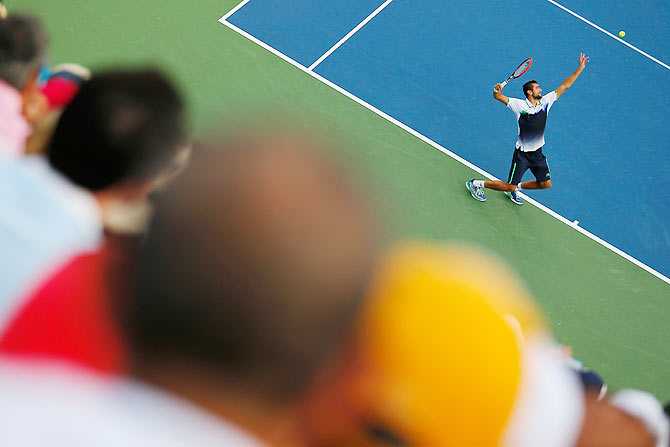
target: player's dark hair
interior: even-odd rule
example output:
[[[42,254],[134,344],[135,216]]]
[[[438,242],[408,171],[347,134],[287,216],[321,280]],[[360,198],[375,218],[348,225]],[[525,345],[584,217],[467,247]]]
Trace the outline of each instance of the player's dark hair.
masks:
[[[172,159],[184,140],[182,99],[174,86],[161,74],[154,70],[136,71],[112,71],[97,75],[83,84],[80,90],[63,112],[47,149],[51,165],[75,183],[89,190],[97,191],[130,179],[145,180],[158,173]]]
[[[528,92],[533,90],[533,85],[538,83],[537,82],[536,80],[531,80],[523,84],[522,88],[523,88],[524,97],[528,98],[529,97]]]
[[[217,145],[213,148],[198,146],[187,169],[157,198],[156,211],[136,263],[132,300],[120,306],[119,316],[132,353],[133,369],[145,377],[161,372],[161,363],[181,362],[190,368],[220,377],[220,382],[272,404],[280,404],[298,396],[333,349],[340,344],[363,300],[378,242],[370,216],[360,197],[331,165],[312,155],[278,144],[275,137],[262,144]]]
[[[40,20],[33,16],[25,14],[13,14],[4,20],[0,20],[0,79],[19,90],[24,88],[32,75],[45,63],[47,52],[48,39]]]

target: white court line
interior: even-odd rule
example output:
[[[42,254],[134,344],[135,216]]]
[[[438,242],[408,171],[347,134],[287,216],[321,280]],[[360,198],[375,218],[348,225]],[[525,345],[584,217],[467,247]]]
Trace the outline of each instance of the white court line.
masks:
[[[224,20],[226,20],[241,8],[251,0],[244,0],[232,9],[219,20],[222,24]]]
[[[569,9],[553,0],[546,0],[549,2],[562,9],[577,18],[597,29],[602,32],[627,46],[669,70],[670,70],[670,66],[634,46],[609,32],[604,29],[572,11]]]
[[[383,118],[466,166],[491,180],[499,180],[494,176],[435,142],[427,137],[380,110],[306,67],[287,56],[283,53],[224,19],[229,15],[220,18],[219,22],[304,72],[325,84]],[[663,281],[670,285],[670,279],[633,257],[591,233],[542,204],[522,193],[522,197],[528,202],[591,239],[619,255]]]
[[[387,0],[366,18],[334,45],[325,53],[314,62],[308,69],[309,71],[313,71],[316,66],[317,66],[359,30],[394,0]]]

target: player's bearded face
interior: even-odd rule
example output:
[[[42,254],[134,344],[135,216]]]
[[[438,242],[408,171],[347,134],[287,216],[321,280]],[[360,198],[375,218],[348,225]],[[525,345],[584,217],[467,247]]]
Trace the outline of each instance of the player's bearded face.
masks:
[[[539,85],[535,84],[533,87],[532,95],[534,99],[538,100],[542,98],[542,91]]]

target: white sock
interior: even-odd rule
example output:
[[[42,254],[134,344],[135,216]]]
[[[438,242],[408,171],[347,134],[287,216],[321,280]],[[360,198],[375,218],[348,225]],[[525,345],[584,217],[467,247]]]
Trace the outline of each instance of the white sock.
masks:
[[[522,189],[521,183],[516,186],[516,191],[521,191]]]
[[[480,180],[474,180],[473,183],[474,186],[477,187],[484,187],[484,181]]]

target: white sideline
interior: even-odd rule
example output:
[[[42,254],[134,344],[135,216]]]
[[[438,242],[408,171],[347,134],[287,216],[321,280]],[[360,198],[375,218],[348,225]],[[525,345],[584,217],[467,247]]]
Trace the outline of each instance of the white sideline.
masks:
[[[313,71],[316,66],[317,66],[358,31],[373,18],[394,0],[387,0],[366,18],[348,33],[339,41],[334,45],[325,53],[320,57],[311,65],[308,68],[309,71]]]
[[[219,19],[219,22],[275,55],[366,108],[428,144],[485,177],[491,180],[499,180],[494,176],[435,142],[422,134],[399,121],[349,92],[294,60],[283,53],[236,26],[226,20],[231,14],[230,12]],[[519,193],[525,200],[550,215],[574,229],[629,261],[666,283],[670,285],[670,279],[628,254],[593,234],[549,208],[524,194]],[[239,9],[240,5],[246,4],[249,0],[244,0],[235,10]]]

